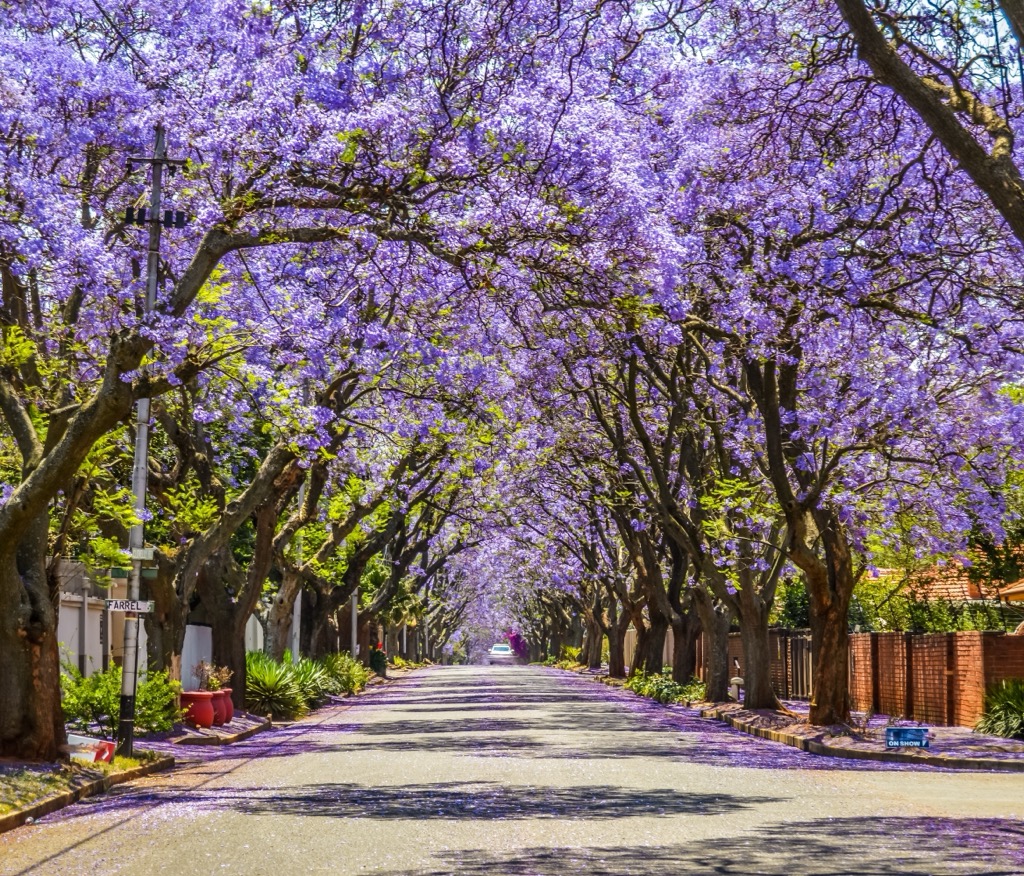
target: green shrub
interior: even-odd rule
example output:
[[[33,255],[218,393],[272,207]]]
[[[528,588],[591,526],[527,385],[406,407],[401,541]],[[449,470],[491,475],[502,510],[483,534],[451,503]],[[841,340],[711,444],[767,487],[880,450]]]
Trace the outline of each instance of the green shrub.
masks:
[[[559,662],[565,662],[573,664],[579,664],[582,652],[582,648],[565,645],[561,647],[559,658],[560,656]]]
[[[248,652],[246,660],[247,677],[246,682],[246,706],[249,711],[259,715],[269,715],[276,720],[292,720],[307,712],[307,702],[297,677],[295,667],[289,663],[278,663],[262,652]]]
[[[333,693],[340,694],[355,694],[364,688],[369,678],[369,672],[361,663],[346,654],[337,653],[328,655],[323,658],[321,663],[334,685]]]
[[[307,708],[315,708],[323,703],[332,691],[332,679],[322,665],[308,658],[303,658],[293,665],[294,676],[300,688]]]
[[[698,679],[693,678],[685,685],[672,680],[669,672],[648,675],[637,674],[626,681],[625,687],[642,696],[648,697],[662,703],[670,703],[696,701],[702,700],[705,695],[705,684]]]
[[[86,733],[97,730],[106,738],[115,738],[119,718],[122,675],[118,665],[84,678],[74,664],[64,662],[61,678],[62,703],[66,721],[70,729]],[[147,673],[146,678],[137,684],[135,728],[139,734],[168,731],[182,717],[176,698],[181,689],[180,683],[171,680],[165,671]]]
[[[177,698],[181,691],[181,682],[171,680],[166,671],[148,672],[146,679],[138,687],[136,698],[136,708],[135,727],[144,733],[149,732],[165,732],[171,729],[175,723],[182,720],[182,714]]]
[[[1008,679],[990,687],[986,693],[984,714],[977,724],[976,729],[980,732],[1008,738],[1024,739],[1024,679]]]

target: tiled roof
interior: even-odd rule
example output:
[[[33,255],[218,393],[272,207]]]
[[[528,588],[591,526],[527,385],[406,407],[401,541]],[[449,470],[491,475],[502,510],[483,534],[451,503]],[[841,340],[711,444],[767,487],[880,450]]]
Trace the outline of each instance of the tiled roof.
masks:
[[[986,582],[982,583],[972,579],[968,567],[961,562],[954,560],[943,566],[935,566],[909,575],[897,569],[879,569],[879,577],[896,581],[904,577],[908,589],[919,599],[932,601],[945,600],[953,602],[984,599],[996,599],[1007,592],[1008,587]],[[1022,588],[1020,598],[1024,599],[1024,588]]]

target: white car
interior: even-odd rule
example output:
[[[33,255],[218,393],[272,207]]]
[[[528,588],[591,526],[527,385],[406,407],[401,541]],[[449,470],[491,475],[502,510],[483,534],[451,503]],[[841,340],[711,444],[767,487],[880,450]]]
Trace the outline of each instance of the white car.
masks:
[[[516,656],[509,644],[494,644],[489,650],[487,656],[487,662],[489,665],[498,664],[503,664],[510,665],[516,663]]]

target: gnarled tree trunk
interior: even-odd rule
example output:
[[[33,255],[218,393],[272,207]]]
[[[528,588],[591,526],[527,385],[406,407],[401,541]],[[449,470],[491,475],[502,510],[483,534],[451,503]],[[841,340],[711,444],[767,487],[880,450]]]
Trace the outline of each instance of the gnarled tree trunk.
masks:
[[[737,593],[740,609],[740,629],[744,658],[740,673],[744,679],[744,704],[746,708],[757,709],[763,708],[776,709],[780,704],[771,681],[771,660],[769,626],[768,628],[770,606],[766,605],[752,585],[740,589]]]
[[[267,653],[276,660],[281,660],[289,646],[293,622],[295,601],[301,595],[302,581],[301,575],[293,568],[287,567],[283,570],[280,586],[269,611],[267,621]]]
[[[707,699],[712,702],[723,701],[728,698],[730,671],[728,660],[728,635],[732,617],[731,613],[726,606],[715,601],[704,588],[696,588],[693,594],[694,600],[701,622],[706,641],[705,657],[706,663],[705,683]]]
[[[702,630],[701,620],[696,608],[692,601],[684,615],[674,615],[672,626],[673,637],[672,677],[674,681],[684,684],[690,681],[696,674],[696,644]]]
[[[51,593],[47,582],[45,560],[46,553],[47,519],[43,516],[32,524],[19,545],[5,545],[0,551],[0,629],[0,652],[3,656],[3,667],[0,673],[0,756],[31,760],[56,760],[66,740],[61,704],[59,658],[57,638],[57,594]]]

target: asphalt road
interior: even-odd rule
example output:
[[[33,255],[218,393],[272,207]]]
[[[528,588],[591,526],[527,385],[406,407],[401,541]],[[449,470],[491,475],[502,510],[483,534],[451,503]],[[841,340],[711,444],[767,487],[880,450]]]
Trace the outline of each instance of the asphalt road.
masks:
[[[515,667],[429,669],[350,704],[320,712],[308,722],[256,737],[227,751],[195,750],[196,763],[81,803],[35,824],[0,836],[0,874],[238,874],[280,876],[295,874],[591,874],[817,874],[1024,874],[1024,775],[952,772],[825,759],[750,738],[707,722],[556,671]]]

